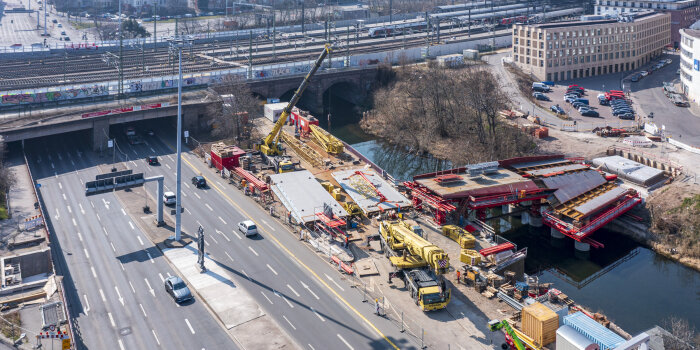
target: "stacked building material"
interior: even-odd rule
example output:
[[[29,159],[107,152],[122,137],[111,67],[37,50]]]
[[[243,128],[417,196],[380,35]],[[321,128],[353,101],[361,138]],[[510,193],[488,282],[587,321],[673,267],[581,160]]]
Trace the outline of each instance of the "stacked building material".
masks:
[[[556,340],[556,332],[559,326],[558,316],[555,312],[538,302],[532,304],[522,308],[522,328],[524,333],[534,339],[539,344],[544,346]]]

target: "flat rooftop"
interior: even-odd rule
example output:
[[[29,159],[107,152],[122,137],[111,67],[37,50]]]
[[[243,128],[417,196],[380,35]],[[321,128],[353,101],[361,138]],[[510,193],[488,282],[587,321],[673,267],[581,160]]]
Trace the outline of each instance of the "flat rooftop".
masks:
[[[648,186],[657,182],[663,179],[664,174],[663,170],[650,167],[623,157],[615,155],[615,156],[602,157],[593,159],[592,163],[597,166],[600,166],[602,170],[619,175],[624,178],[636,183]]]
[[[471,196],[479,196],[503,193],[511,193],[515,191],[526,190],[535,190],[539,188],[532,180],[525,178],[515,172],[499,167],[494,172],[472,177],[466,172],[451,174],[459,178],[452,181],[440,183],[436,180],[436,176],[421,178],[414,181],[446,199],[450,199]],[[450,173],[446,171],[441,173],[441,176]]]
[[[407,208],[412,206],[412,202],[401,194],[392,186],[374,171],[370,169],[358,168],[333,172],[331,175],[339,184],[343,189],[361,209],[366,214],[372,213],[384,210],[390,210],[400,208]],[[380,203],[378,196],[372,196],[368,197],[365,192],[356,188],[356,181],[366,181],[357,175],[353,176],[357,171],[361,171],[364,175],[380,193],[386,197],[386,201]]]
[[[595,20],[583,21],[579,20],[573,21],[568,21],[551,23],[547,23],[528,25],[525,27],[534,28],[548,29],[557,28],[562,28],[578,26],[599,26],[605,24],[611,24],[621,22],[616,19],[607,19],[603,20]],[[666,14],[651,11],[646,12],[632,13],[627,13],[625,14],[632,18],[632,22],[636,22],[637,20],[650,18],[654,16],[662,16]]]
[[[330,205],[333,209],[334,214],[342,218],[347,216],[347,212],[321,185],[316,179],[312,173],[307,170],[298,171],[269,175],[273,183],[272,189],[283,204],[291,213],[295,220],[302,223],[312,222],[317,220],[315,214],[323,212],[324,204]]]

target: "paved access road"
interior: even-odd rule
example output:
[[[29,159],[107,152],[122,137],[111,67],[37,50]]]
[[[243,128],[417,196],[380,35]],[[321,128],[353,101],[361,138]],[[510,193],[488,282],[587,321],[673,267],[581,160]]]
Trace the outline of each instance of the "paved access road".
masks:
[[[25,142],[29,165],[35,180],[41,185],[40,192],[46,211],[53,249],[53,258],[59,272],[63,276],[79,349],[236,349],[236,345],[215,320],[201,302],[196,300],[188,305],[178,306],[164,291],[163,278],[175,274],[159,251],[133,223],[112,193],[85,197],[84,182],[94,179],[100,171],[94,166],[107,160],[90,151],[90,143],[85,139],[70,134]]]
[[[286,227],[271,219],[267,213],[249,198],[227,183],[193,154],[185,153],[183,157],[183,229],[193,234],[200,224],[205,229],[207,249],[213,260],[231,272],[236,282],[244,287],[262,307],[299,345],[308,349],[386,349],[395,346],[404,349],[416,348],[420,342],[400,332],[396,325],[373,314],[373,304],[362,302],[362,294],[350,286],[336,270],[299,242]],[[175,184],[175,172],[174,137],[165,137],[176,133],[172,131],[159,130],[156,137],[146,137],[146,144],[132,146],[121,140],[121,146],[133,160],[127,163],[137,172],[145,172],[145,176],[164,175],[166,188],[173,191]],[[261,234],[255,238],[245,238],[236,228],[238,222],[250,218],[255,221]],[[191,177],[200,173],[207,178],[209,188],[199,190],[190,184]],[[149,155],[159,155],[161,166],[148,166],[143,158]]]

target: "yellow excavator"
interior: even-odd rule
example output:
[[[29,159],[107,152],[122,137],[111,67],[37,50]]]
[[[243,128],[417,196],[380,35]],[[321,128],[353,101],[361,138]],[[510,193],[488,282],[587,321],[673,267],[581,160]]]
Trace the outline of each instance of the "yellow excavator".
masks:
[[[270,133],[265,138],[261,140],[260,144],[256,145],[259,150],[266,156],[271,157],[282,155],[282,151],[279,144],[279,138],[282,128],[291,112],[292,109],[298,101],[308,85],[311,78],[320,67],[326,56],[331,52],[331,48],[330,44],[326,44],[322,52],[309,72],[306,76],[281,114]]]
[[[451,290],[446,288],[443,280],[439,275],[445,274],[449,269],[449,257],[443,250],[423,238],[417,230],[421,230],[420,226],[411,225],[401,221],[381,221],[380,226],[380,241],[383,248],[392,265],[398,269],[397,276],[403,277],[407,288],[415,302],[424,311],[444,309],[450,301]]]

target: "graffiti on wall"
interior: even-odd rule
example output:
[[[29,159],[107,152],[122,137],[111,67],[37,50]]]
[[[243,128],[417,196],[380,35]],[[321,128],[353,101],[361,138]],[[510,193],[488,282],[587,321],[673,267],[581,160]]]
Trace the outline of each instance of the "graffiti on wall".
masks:
[[[11,105],[37,103],[49,102],[72,99],[73,99],[108,95],[108,91],[106,87],[102,85],[93,85],[95,86],[77,88],[58,91],[35,93],[1,95],[0,105]]]

